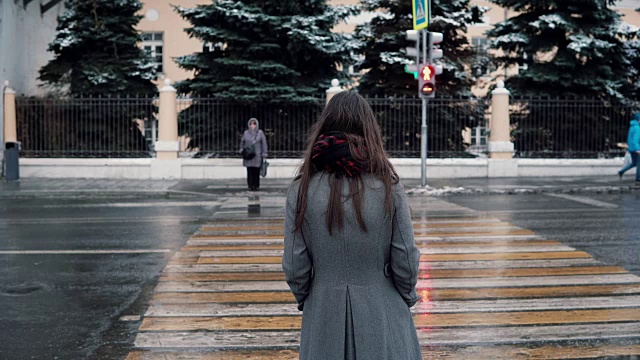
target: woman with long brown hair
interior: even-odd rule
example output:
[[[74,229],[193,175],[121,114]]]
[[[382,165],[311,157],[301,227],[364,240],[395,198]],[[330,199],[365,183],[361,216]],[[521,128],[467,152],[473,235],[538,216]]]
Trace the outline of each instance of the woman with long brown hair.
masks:
[[[402,185],[383,148],[381,133],[374,114],[366,100],[355,92],[347,91],[334,95],[312,129],[303,163],[287,194],[285,229],[285,247],[282,263],[287,281],[303,314],[300,350],[300,359],[384,359],[421,360],[420,348],[410,308],[420,299],[416,293],[420,253],[414,241],[411,214]]]

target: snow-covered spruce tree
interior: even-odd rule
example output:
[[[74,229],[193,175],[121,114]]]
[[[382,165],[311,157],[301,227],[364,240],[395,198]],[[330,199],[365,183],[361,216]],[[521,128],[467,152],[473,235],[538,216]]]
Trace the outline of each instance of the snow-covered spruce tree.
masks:
[[[614,143],[625,141],[629,115],[621,105],[633,104],[635,90],[632,84],[633,70],[629,54],[635,51],[632,45],[625,42],[635,36],[637,30],[621,22],[621,15],[609,7],[614,4],[615,0],[566,0],[544,1],[522,0],[491,0],[496,4],[511,8],[517,15],[497,25],[489,33],[492,47],[502,51],[503,55],[496,58],[497,62],[504,66],[526,64],[528,68],[507,79],[507,87],[516,95],[542,97],[581,98],[595,98],[583,107],[577,107],[572,102],[556,101],[551,112],[547,102],[522,100],[516,107],[524,110],[512,115],[512,137],[519,152],[535,157],[556,157],[558,153],[572,157],[616,156],[619,150]]]
[[[630,40],[625,43],[625,48],[626,54],[631,64],[628,76],[628,83],[624,85],[623,93],[630,94],[629,96],[637,103],[640,99],[640,38],[635,38],[637,39]]]
[[[629,74],[629,83],[625,85],[630,89],[625,89],[624,93],[633,93],[632,97],[636,102],[640,101],[640,32],[639,30],[635,37],[625,42],[625,49],[626,55],[631,64]],[[640,7],[635,11],[640,13]]]
[[[194,78],[179,83],[178,88],[180,92],[213,96],[247,102],[298,102],[318,97],[329,86],[332,79],[337,78],[343,82],[348,79],[346,69],[352,61],[351,52],[356,46],[347,35],[332,32],[332,27],[349,16],[357,14],[357,7],[347,6],[328,6],[325,0],[216,0],[209,4],[192,8],[176,7],[177,12],[192,25],[186,30],[189,35],[198,39],[204,44],[208,44],[211,51],[203,51],[175,59],[181,68],[195,71]]]
[[[405,73],[404,68],[406,64],[412,63],[415,59],[405,55],[404,48],[416,46],[414,42],[406,40],[405,34],[406,30],[412,29],[412,1],[396,0],[362,0],[363,8],[369,11],[384,11],[369,23],[356,27],[356,37],[362,44],[360,51],[364,56],[357,69],[367,71],[360,80],[358,88],[360,92],[370,95],[406,95],[413,96],[417,94],[417,83],[411,74]],[[465,34],[468,24],[480,21],[480,17],[484,9],[476,6],[470,6],[469,0],[431,0],[432,20],[428,30],[444,33],[444,41],[440,45],[444,53],[444,58],[440,60],[444,68],[443,74],[437,78],[437,94],[446,96],[459,95],[470,95],[470,89],[476,79],[465,69],[471,66],[474,55]]]
[[[58,19],[57,34],[49,49],[56,57],[41,69],[39,78],[46,86],[75,97],[103,95],[150,95],[156,93],[156,87],[151,81],[155,76],[155,66],[148,55],[137,46],[140,36],[135,28],[141,17],[135,14],[143,7],[138,0],[66,0],[66,12]],[[64,101],[50,111],[43,112],[43,116],[35,119],[54,129],[64,129],[67,135],[63,142],[56,140],[50,131],[46,132],[44,140],[49,146],[48,150],[79,150],[76,156],[109,157],[131,157],[148,156],[146,140],[132,120],[136,119],[151,118],[151,106],[140,101],[112,101],[104,98],[96,101],[68,102]]]
[[[156,88],[150,81],[156,77],[155,67],[150,58],[137,44],[141,40],[138,32],[135,28],[142,17],[135,14],[141,10],[142,6],[139,0],[66,0],[65,5],[67,10],[58,20],[57,33],[54,40],[49,46],[49,50],[56,56],[39,71],[39,78],[45,85],[77,94],[149,94],[155,92]]]
[[[547,1],[525,0],[490,0],[495,4],[512,9],[517,15],[496,25],[488,34],[493,48],[502,51],[504,55],[494,58],[500,65],[509,66],[517,64],[526,64],[529,68],[508,79],[507,86],[517,95],[554,96],[591,96],[616,99],[623,102],[629,101],[632,96],[627,85],[630,63],[625,50],[625,41],[636,36],[636,30],[621,21],[621,15],[610,7],[618,0],[563,0]]]

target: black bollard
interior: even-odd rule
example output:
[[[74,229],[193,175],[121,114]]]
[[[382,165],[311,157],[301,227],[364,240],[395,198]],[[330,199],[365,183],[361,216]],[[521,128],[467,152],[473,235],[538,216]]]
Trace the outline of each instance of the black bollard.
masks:
[[[5,149],[5,176],[6,180],[10,181],[14,181],[19,180],[19,166],[20,142],[7,142]]]

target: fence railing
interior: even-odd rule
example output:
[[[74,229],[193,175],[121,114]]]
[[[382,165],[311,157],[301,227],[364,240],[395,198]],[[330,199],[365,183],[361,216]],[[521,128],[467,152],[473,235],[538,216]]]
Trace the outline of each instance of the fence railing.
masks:
[[[150,157],[154,155],[152,139],[144,138],[145,122],[149,122],[154,118],[156,111],[153,99],[145,97],[108,98],[104,97],[84,97],[60,99],[49,98],[18,97],[16,101],[16,114],[18,138],[21,143],[23,157],[69,157],[106,158],[129,157]]]
[[[269,104],[252,106],[237,104],[210,98],[195,98],[188,101],[179,102],[179,117],[180,133],[187,138],[187,145],[181,156],[208,157],[238,157],[240,139],[249,119],[254,117],[259,120],[261,128],[267,136],[270,157],[300,157],[304,151],[311,126],[318,118],[325,104],[324,99],[302,104]],[[462,130],[469,125],[483,124],[484,118],[484,102],[473,99],[438,99],[431,102],[428,138],[428,148],[432,157],[452,157],[471,156],[466,151]],[[394,157],[417,157],[420,153],[421,116],[421,100],[417,98],[368,98],[380,124],[387,152]]]
[[[613,105],[606,101],[595,99],[560,99],[538,98],[513,98],[510,103],[511,136],[514,143],[517,157],[530,158],[610,158],[624,155],[625,149],[621,147],[619,143],[626,143],[630,119],[634,110],[634,106]]]
[[[427,142],[428,156],[441,158],[454,157],[475,157],[469,151],[470,136],[465,136],[472,128],[485,125],[488,118],[486,101],[470,98],[438,98],[430,100],[427,113]],[[420,157],[422,113],[422,100],[418,98],[370,98],[368,100],[379,122],[385,142],[385,148],[391,157]]]
[[[241,104],[213,98],[195,98],[191,99],[181,99],[178,103],[178,116],[179,132],[184,138],[181,156],[202,157],[240,157],[240,140],[250,118],[258,118],[259,126],[264,132],[267,138],[269,156],[274,157],[298,157],[303,153],[311,125],[317,120],[325,104],[324,99],[298,104],[261,104],[253,105]]]
[[[148,97],[92,98],[77,98],[65,99],[21,97],[16,100],[18,137],[22,144],[22,157],[153,157],[156,137],[157,99]],[[600,100],[580,100],[512,98],[510,108],[511,134],[518,157],[591,158],[620,156],[625,152],[618,144],[625,142],[633,107],[615,106]],[[178,100],[179,132],[181,136],[181,157],[239,157],[239,141],[249,119],[255,116],[267,137],[271,157],[298,157],[303,153],[311,125],[316,121],[325,104],[324,98],[301,104],[270,104],[248,105],[212,98],[191,98]],[[430,101],[428,111],[428,148],[430,157],[464,157],[485,156],[490,116],[489,100],[475,99],[438,98]],[[421,100],[417,98],[391,97],[368,99],[381,127],[387,152],[393,157],[416,157],[420,156]]]

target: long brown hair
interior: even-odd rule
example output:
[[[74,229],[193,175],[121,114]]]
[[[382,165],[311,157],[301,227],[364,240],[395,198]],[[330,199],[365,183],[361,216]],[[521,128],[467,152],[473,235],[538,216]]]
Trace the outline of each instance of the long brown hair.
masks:
[[[354,91],[344,91],[333,96],[312,128],[309,137],[303,163],[298,170],[298,177],[300,184],[297,196],[295,231],[301,231],[307,206],[307,193],[312,176],[325,169],[316,169],[311,160],[313,147],[320,135],[335,131],[345,133],[349,141],[352,156],[357,160],[367,165],[367,172],[379,178],[384,184],[386,193],[385,198],[385,209],[389,214],[393,209],[392,195],[392,186],[399,181],[399,177],[384,151],[381,131],[374,114],[367,101]],[[334,174],[329,174],[330,193],[326,219],[327,227],[331,235],[335,223],[341,230],[343,226],[342,191],[343,180]],[[349,184],[349,197],[351,197],[357,220],[362,230],[366,232],[367,228],[362,215],[362,209],[364,198],[364,186],[362,175],[347,177]],[[367,149],[364,153],[353,149]]]

